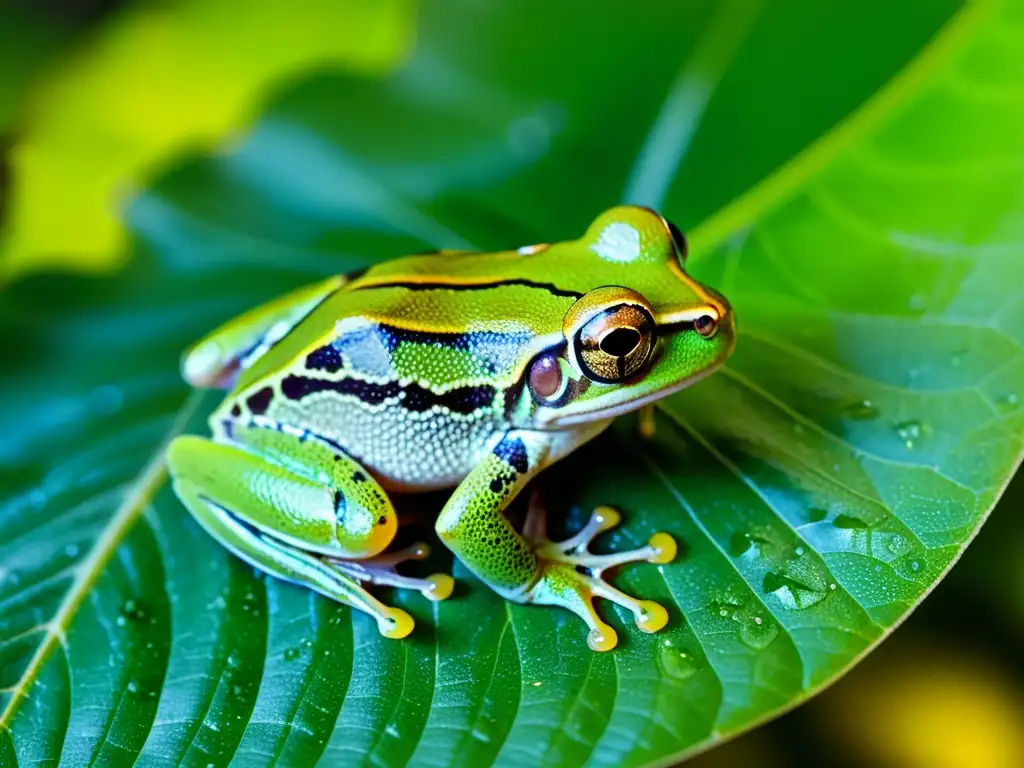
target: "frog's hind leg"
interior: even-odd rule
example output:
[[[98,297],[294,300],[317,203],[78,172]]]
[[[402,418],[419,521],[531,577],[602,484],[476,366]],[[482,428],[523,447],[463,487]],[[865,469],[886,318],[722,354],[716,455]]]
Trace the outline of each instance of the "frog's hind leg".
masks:
[[[395,569],[397,565],[410,560],[423,560],[429,556],[430,549],[427,544],[419,542],[402,550],[362,560],[331,560],[335,567],[362,582],[420,591],[424,596],[433,601],[445,600],[453,593],[454,581],[451,576],[443,573],[433,574],[425,578],[414,578],[398,574]]]
[[[343,558],[343,552],[331,550],[337,540],[339,510],[351,517],[354,505],[345,501],[346,493],[319,480],[306,477],[237,446],[218,443],[195,436],[181,436],[171,443],[167,456],[175,491],[195,519],[220,543],[248,563],[276,577],[302,585],[373,616],[382,635],[396,639],[410,634],[414,620],[403,610],[382,604],[360,584],[361,580],[334,565],[329,558]],[[384,545],[391,541],[392,529]]]
[[[183,376],[192,386],[230,388],[239,374],[289,331],[318,304],[347,282],[347,276],[335,276],[313,285],[304,286],[234,318],[213,331],[193,346],[186,355],[182,364]]]

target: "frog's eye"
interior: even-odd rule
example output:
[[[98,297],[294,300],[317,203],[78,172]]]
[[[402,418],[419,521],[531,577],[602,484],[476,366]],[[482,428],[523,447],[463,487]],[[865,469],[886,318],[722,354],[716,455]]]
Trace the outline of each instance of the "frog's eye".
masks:
[[[654,346],[655,323],[650,311],[645,307],[631,303],[623,303],[603,309],[588,320],[579,328],[573,341],[576,357],[585,376],[594,381],[608,383],[623,381],[636,374],[647,361]]]

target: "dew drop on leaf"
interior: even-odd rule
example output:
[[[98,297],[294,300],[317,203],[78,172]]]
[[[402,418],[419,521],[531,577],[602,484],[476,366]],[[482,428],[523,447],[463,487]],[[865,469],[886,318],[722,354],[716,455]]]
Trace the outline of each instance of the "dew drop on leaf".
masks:
[[[925,425],[918,420],[910,420],[896,423],[894,427],[897,436],[908,449],[913,449],[923,437],[925,432]]]
[[[845,407],[843,412],[848,418],[859,421],[865,421],[877,418],[879,414],[877,407],[869,400],[865,400],[867,399],[851,404]]]
[[[685,680],[693,676],[699,670],[700,665],[692,653],[675,645],[671,639],[665,639],[659,651],[658,659],[661,667],[667,675],[677,680]]]
[[[294,660],[298,658],[300,654],[300,650],[297,648],[288,648],[283,652],[283,657],[286,661],[290,661]]]

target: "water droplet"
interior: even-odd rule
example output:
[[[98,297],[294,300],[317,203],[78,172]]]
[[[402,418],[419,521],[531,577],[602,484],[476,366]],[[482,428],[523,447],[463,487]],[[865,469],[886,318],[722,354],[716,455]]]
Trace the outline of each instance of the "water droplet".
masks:
[[[756,650],[764,649],[776,638],[779,632],[778,624],[773,619],[760,620],[742,621],[740,625],[740,639],[746,645]]]
[[[805,550],[802,546],[799,546],[794,549],[796,556],[798,556],[799,557],[803,555]]]
[[[850,515],[840,514],[833,518],[832,525],[841,529],[863,529],[868,527],[867,523],[859,518]]]
[[[925,425],[918,420],[908,420],[894,424],[894,429],[898,437],[905,445],[907,449],[913,449],[918,442],[923,438],[925,430]]]
[[[130,598],[122,604],[118,617],[130,621],[141,621],[149,618],[147,613],[142,605],[134,599]],[[119,621],[119,626],[124,626],[123,622]]]
[[[787,610],[801,610],[815,605],[827,596],[827,581],[824,573],[816,562],[808,558],[803,558],[798,560],[791,560],[780,570],[768,572],[763,578],[762,585],[765,592],[774,595]]]
[[[132,680],[128,682],[126,687],[129,692],[134,694],[138,692],[138,685],[136,681]]]
[[[731,537],[728,548],[729,554],[734,557],[740,557],[752,547],[753,542],[749,533],[736,531]]]
[[[823,521],[827,516],[827,510],[820,508],[810,508],[807,510],[808,522],[814,523]]]
[[[489,743],[491,739],[490,735],[483,731],[474,728],[472,732],[472,737],[478,741],[485,743]]]
[[[916,572],[920,569],[920,563],[917,561],[912,561],[911,566],[912,570]]]
[[[829,584],[829,589],[834,592],[837,588],[837,584],[833,582]]]
[[[532,683],[531,681],[531,686],[535,687],[539,687],[542,685],[542,681],[533,681]]]
[[[1007,409],[1015,409],[1019,404],[1019,396],[1015,393],[1011,392],[1006,394],[999,399],[999,405]]]
[[[123,615],[119,615],[116,617],[115,622],[117,626],[122,627],[126,626],[128,622],[127,618]]]
[[[882,571],[882,566],[880,565],[876,565],[874,569],[876,573],[881,573]]]
[[[77,544],[69,544],[64,548],[64,552],[66,556],[70,558],[74,558],[78,556],[80,549]]]
[[[844,414],[849,418],[854,420],[863,421],[871,420],[877,418],[879,414],[877,407],[869,400],[865,399],[856,403],[850,404],[843,409]]]
[[[238,668],[241,664],[241,660],[238,656],[232,653],[228,655],[226,661],[227,665],[231,668]]]
[[[667,675],[678,680],[685,680],[693,676],[700,669],[700,665],[693,653],[681,647],[676,647],[671,639],[666,639],[663,643],[658,656],[659,664]]]
[[[297,648],[288,648],[283,652],[283,657],[286,661],[290,661],[294,660],[298,658],[300,654],[300,650]]]
[[[399,737],[400,733],[396,725],[390,722],[385,728],[385,732],[389,735],[393,737]]]

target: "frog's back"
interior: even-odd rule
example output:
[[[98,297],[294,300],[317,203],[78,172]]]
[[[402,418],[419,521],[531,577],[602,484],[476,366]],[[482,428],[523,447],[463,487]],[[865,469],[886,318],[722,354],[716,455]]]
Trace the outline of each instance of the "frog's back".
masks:
[[[440,257],[411,257],[390,262],[348,282],[324,300],[242,375],[229,400],[235,413],[306,431],[334,442],[376,474],[386,487],[411,490],[450,486],[463,478],[507,427],[508,412],[529,358],[561,333],[558,322],[577,296],[523,280],[490,279],[484,274],[465,278],[472,267],[495,257],[451,254]]]

